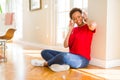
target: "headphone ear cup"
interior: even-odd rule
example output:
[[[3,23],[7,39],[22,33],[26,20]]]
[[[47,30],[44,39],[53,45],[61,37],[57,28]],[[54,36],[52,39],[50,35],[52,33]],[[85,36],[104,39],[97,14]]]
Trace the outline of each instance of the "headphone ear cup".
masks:
[[[87,22],[88,16],[87,12],[83,11],[82,14],[83,18],[83,22]]]

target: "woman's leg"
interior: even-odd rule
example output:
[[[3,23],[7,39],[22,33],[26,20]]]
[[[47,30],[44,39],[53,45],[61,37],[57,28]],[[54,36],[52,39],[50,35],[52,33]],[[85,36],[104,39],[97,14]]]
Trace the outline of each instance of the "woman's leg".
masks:
[[[46,49],[42,51],[41,54],[42,58],[43,58],[47,61],[55,57],[57,55],[62,53],[60,51],[52,50],[51,50]]]
[[[44,62],[44,66],[49,66],[49,68],[53,71],[58,72],[62,71],[69,70],[70,66],[65,64],[63,60],[64,60],[64,56],[66,53],[60,51],[50,50],[43,50],[41,53],[42,57],[48,62]],[[64,64],[65,65],[60,65],[60,64]]]
[[[47,62],[49,66],[53,64],[67,64],[71,66],[73,68],[80,68],[85,67],[89,64],[89,60],[88,60],[81,56],[74,54],[66,52],[62,52],[53,50],[43,50],[41,54],[42,54],[42,56]]]
[[[65,64],[64,58],[67,54],[68,52],[57,51],[53,50],[43,50],[41,53],[42,57],[47,61],[47,63],[49,66],[53,64]]]
[[[44,59],[45,60],[47,61],[39,60],[35,59],[31,60],[31,64],[35,66],[48,66],[49,63],[47,62],[56,56],[57,55],[61,53],[61,52],[58,51],[45,49],[46,50],[42,50],[41,55]]]
[[[85,58],[79,55],[74,54],[70,53],[68,53],[64,58],[65,63],[69,65],[73,68],[81,68],[85,67],[89,64],[89,60],[88,60]]]

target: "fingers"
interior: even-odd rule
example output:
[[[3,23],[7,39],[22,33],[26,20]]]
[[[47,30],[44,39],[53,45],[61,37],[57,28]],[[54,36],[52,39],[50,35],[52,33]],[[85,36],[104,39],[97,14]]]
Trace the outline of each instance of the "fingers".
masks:
[[[70,32],[74,27],[74,23],[73,20],[70,20],[69,24],[69,28]]]
[[[92,30],[96,29],[97,25],[97,23],[95,22],[91,22],[90,26]]]
[[[70,20],[70,21],[69,25],[72,26],[74,26],[74,24],[73,20]]]
[[[82,14],[83,12],[82,16],[86,18],[88,18],[88,14],[87,11],[83,10]]]
[[[74,24],[73,20],[70,20],[70,23],[73,24]]]
[[[96,22],[92,22],[92,24],[91,22],[92,26],[97,26]]]

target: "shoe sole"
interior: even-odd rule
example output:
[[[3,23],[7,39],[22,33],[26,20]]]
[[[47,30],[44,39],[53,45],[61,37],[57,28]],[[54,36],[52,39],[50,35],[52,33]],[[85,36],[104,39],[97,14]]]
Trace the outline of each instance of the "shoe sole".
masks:
[[[57,64],[52,64],[49,68],[53,71],[55,72],[66,71],[70,69],[70,66],[65,64],[61,65]]]

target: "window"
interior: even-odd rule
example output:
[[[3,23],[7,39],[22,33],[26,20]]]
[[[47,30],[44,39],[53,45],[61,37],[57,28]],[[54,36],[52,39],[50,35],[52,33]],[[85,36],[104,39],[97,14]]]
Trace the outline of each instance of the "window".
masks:
[[[23,5],[22,0],[0,0],[0,13],[13,12],[15,13],[15,18],[16,22],[15,20],[17,30],[14,38],[17,39],[23,38],[22,37],[22,23],[23,25],[22,20],[22,10],[23,12],[22,7],[22,3]]]
[[[66,16],[69,14],[70,4],[70,0],[58,0],[57,3],[57,29],[56,27],[57,31],[57,37],[56,35],[57,41],[55,42],[59,44],[60,42],[60,45],[63,41],[64,36],[65,38],[65,32],[67,24],[68,26],[69,16]]]
[[[5,12],[6,8],[5,10],[6,6],[6,0],[0,0],[0,13],[5,13]]]
[[[70,21],[69,16],[69,12],[71,8],[76,7],[87,10],[87,3],[88,5],[87,1],[89,0],[57,0],[57,4],[56,11],[57,14],[56,19],[57,20],[56,25],[57,26],[56,30],[57,28],[56,32],[57,30],[56,35],[56,45],[63,45],[64,40],[66,36],[69,23],[69,19]]]

